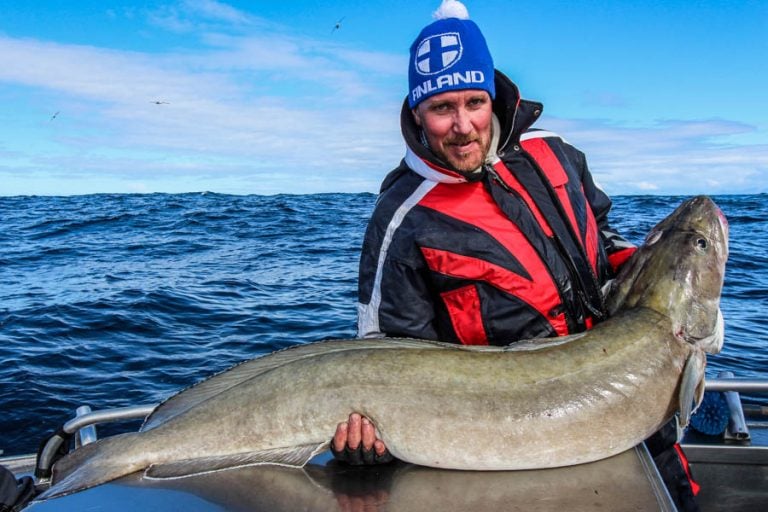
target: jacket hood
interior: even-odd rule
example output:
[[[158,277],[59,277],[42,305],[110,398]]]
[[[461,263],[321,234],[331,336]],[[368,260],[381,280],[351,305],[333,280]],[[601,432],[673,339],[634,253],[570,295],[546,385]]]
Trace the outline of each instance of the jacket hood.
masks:
[[[492,104],[493,112],[499,120],[500,132],[497,153],[500,157],[511,148],[518,144],[521,134],[527,130],[541,114],[543,107],[541,103],[521,99],[517,86],[505,75],[495,69],[495,82],[496,96]],[[423,142],[420,134],[421,130],[415,123],[411,109],[406,98],[401,111],[401,130],[407,146],[406,162],[411,168],[424,175],[424,172],[430,172],[431,176],[424,176],[434,181],[449,181],[456,182],[473,181],[479,178],[478,173],[459,171],[433,153]],[[423,171],[413,166],[419,162]],[[439,175],[443,179],[436,179]]]

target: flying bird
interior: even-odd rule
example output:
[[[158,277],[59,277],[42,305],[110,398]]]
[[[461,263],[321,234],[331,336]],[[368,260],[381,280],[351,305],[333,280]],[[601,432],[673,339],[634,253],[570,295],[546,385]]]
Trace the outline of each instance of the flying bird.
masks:
[[[165,101],[160,101],[156,100],[154,101],[152,101],[150,102],[157,105],[168,104],[170,103]]]
[[[53,121],[59,114],[60,112],[58,111],[54,113],[51,117],[49,121]]]
[[[343,17],[337,21],[331,31],[331,33],[332,33],[341,28],[341,24],[345,17]]]

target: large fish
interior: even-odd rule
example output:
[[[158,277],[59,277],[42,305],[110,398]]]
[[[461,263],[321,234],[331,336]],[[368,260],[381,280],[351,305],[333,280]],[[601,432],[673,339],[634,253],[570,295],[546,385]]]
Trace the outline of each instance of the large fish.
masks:
[[[68,494],[144,469],[144,478],[174,478],[242,466],[267,463],[301,466],[326,448],[337,424],[356,411],[370,418],[393,455],[402,460],[431,467],[476,470],[511,470],[565,466],[593,461],[618,454],[641,442],[679,411],[684,423],[703,392],[705,353],[720,351],[723,333],[719,302],[727,253],[727,222],[711,199],[701,196],[687,201],[654,229],[615,281],[608,305],[613,316],[586,333],[558,338],[524,341],[505,347],[469,347],[409,339],[379,339],[328,341],[298,346],[246,362],[178,394],[155,408],[139,432],[113,436],[77,449],[54,464],[51,488],[41,498]]]

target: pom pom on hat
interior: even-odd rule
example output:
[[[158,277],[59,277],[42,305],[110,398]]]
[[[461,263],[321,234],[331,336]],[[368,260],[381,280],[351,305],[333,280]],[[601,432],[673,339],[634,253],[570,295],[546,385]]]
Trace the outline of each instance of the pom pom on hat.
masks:
[[[436,94],[453,90],[479,89],[487,91],[491,97],[495,98],[494,66],[486,41],[477,25],[469,19],[468,11],[462,3],[456,0],[443,0],[442,4],[433,14],[435,21],[423,29],[410,48],[408,105],[413,108],[422,101]]]
[[[469,14],[467,8],[460,2],[456,0],[443,0],[440,6],[433,14],[433,18],[438,20],[441,19],[453,18],[464,19],[469,19]]]

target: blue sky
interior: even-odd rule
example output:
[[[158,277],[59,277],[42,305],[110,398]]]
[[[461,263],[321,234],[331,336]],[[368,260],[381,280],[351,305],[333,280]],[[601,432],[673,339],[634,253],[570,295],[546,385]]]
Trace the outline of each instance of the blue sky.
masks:
[[[253,194],[376,191],[384,176],[405,154],[397,118],[406,91],[408,47],[439,5],[439,0],[371,0],[366,2],[166,0],[157,1],[61,0],[8,0],[0,3],[0,195],[215,191],[220,193]],[[707,194],[768,192],[768,2],[699,0],[571,1],[540,0],[535,2],[465,0],[465,5],[486,36],[497,66],[517,83],[524,97],[543,101],[545,115],[536,126],[554,130],[585,151],[596,180],[611,194]]]

